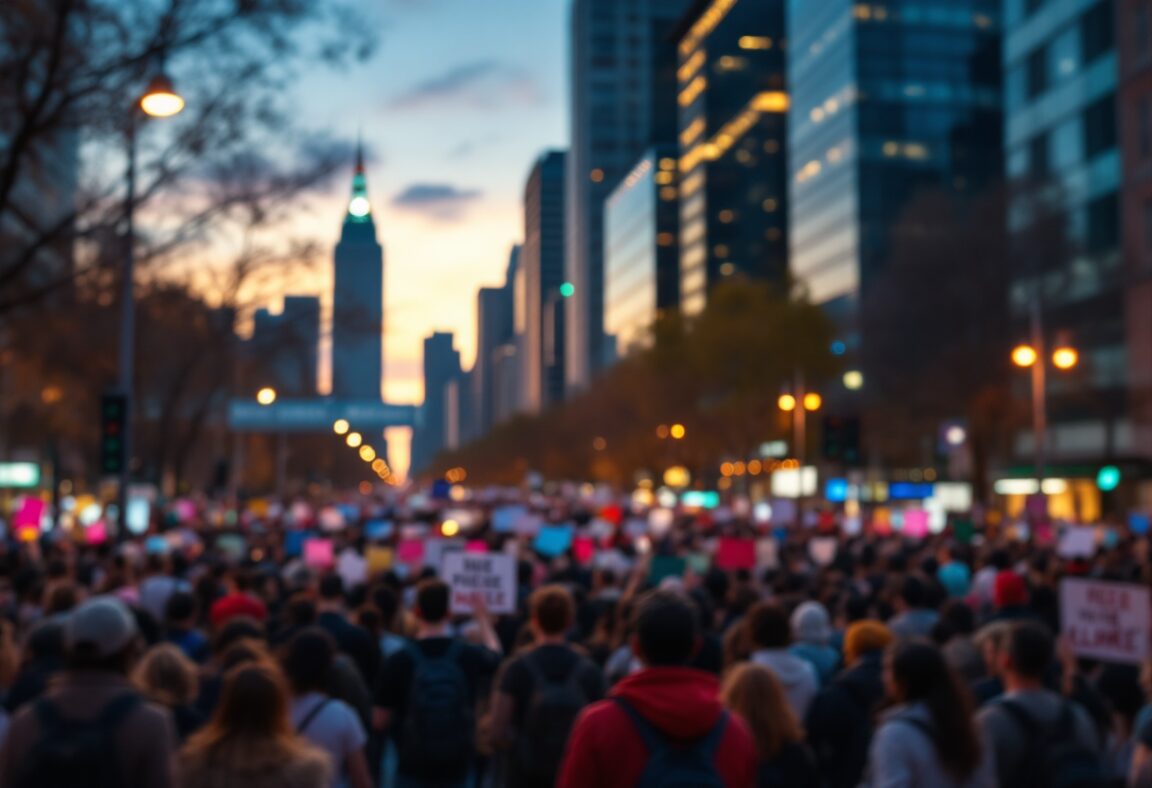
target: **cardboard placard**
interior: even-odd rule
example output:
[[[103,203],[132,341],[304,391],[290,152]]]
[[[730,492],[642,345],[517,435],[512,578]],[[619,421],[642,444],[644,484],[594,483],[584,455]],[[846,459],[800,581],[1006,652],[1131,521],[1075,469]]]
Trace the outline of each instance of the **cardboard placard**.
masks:
[[[511,556],[499,554],[476,555],[458,551],[445,554],[441,568],[441,576],[451,589],[451,608],[454,613],[472,613],[472,600],[476,594],[482,594],[489,612],[495,614],[511,613],[515,611],[517,563]]]
[[[657,555],[650,559],[648,582],[654,585],[659,585],[666,577],[682,577],[687,569],[687,560],[681,557]]]
[[[333,542],[329,539],[319,538],[313,538],[305,541],[303,547],[303,555],[305,563],[309,566],[316,569],[327,569],[333,566],[335,561]]]
[[[719,540],[714,563],[717,567],[726,571],[743,569],[750,570],[755,569],[757,564],[756,544],[753,540],[724,537]]]
[[[1076,655],[1125,664],[1142,664],[1149,656],[1152,631],[1152,605],[1149,588],[1140,585],[1067,578],[1061,581],[1060,592],[1061,632]]]
[[[808,546],[809,556],[816,565],[823,567],[830,565],[836,558],[839,545],[838,540],[834,537],[817,537],[809,541]]]
[[[571,547],[573,539],[573,529],[568,526],[547,526],[540,529],[533,542],[533,550],[547,557],[555,557],[561,555]]]
[[[370,574],[376,574],[388,571],[392,568],[393,560],[393,550],[389,547],[385,547],[377,545],[369,545],[366,550],[365,556]]]
[[[1096,554],[1096,531],[1093,527],[1071,526],[1064,530],[1057,545],[1057,553],[1060,557],[1068,559],[1077,558],[1090,558]]]
[[[423,560],[425,551],[423,542],[415,540],[404,540],[399,543],[396,554],[396,558],[400,563],[409,565],[418,564]]]

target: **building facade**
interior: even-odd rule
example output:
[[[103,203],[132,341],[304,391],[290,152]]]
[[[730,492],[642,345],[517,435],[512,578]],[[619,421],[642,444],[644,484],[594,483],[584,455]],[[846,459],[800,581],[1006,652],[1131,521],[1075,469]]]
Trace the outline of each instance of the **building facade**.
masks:
[[[1128,390],[1129,413],[1132,421],[1132,451],[1143,459],[1152,458],[1152,3],[1147,0],[1117,0],[1117,19],[1119,62],[1119,85],[1118,94],[1123,182],[1120,213],[1123,226],[1122,245],[1126,286],[1126,311]]]
[[[419,428],[414,431],[412,449],[412,469],[417,472],[424,471],[447,445],[448,427],[452,425],[454,432],[458,427],[458,402],[454,402],[451,415],[445,395],[453,391],[458,401],[459,383],[462,373],[459,353],[454,346],[454,335],[449,332],[435,332],[424,340],[423,361],[424,397]]]
[[[340,241],[336,247],[332,328],[332,395],[344,399],[381,400],[383,358],[383,306],[384,294],[383,249],[377,240],[376,229],[368,196],[362,152],[359,151],[350,199]]]
[[[566,277],[573,286],[572,296],[565,300],[566,354],[566,385],[573,389],[583,388],[609,356],[604,339],[603,205],[606,198],[654,142],[675,138],[675,54],[669,36],[689,4],[689,0],[573,0],[570,33],[570,145],[567,173]]]
[[[536,413],[564,398],[564,326],[561,288],[564,282],[566,152],[549,150],[539,158],[530,172],[524,192],[524,240],[521,259],[524,281],[524,324],[521,362],[522,406],[527,412]]]
[[[1139,118],[1122,151],[1117,126],[1119,74],[1114,0],[1007,0],[1005,4],[1005,161],[1009,179],[1045,193],[1069,239],[1066,253],[1038,258],[1021,249],[1022,264],[1014,273],[1010,295],[1012,307],[1022,325],[1034,309],[1040,313],[1048,342],[1070,343],[1080,353],[1080,364],[1074,373],[1050,375],[1047,456],[1054,464],[1111,459],[1134,449],[1126,399],[1129,369],[1122,234],[1121,196],[1125,189],[1124,155],[1135,158],[1129,180],[1135,200],[1141,194],[1140,145]],[[1033,226],[1024,196],[1018,198],[1008,224],[1014,238],[1026,239]],[[1017,455],[1027,457],[1033,449],[1032,435],[1026,432],[1017,439]],[[1138,267],[1139,245],[1129,245],[1130,261]]]
[[[816,303],[824,304],[844,326],[846,344],[856,344],[859,297],[882,270],[888,253],[891,229],[920,191],[937,188],[975,194],[997,181],[1001,172],[1001,133],[1000,0],[968,0],[931,4],[902,3],[871,4],[842,0],[789,0],[787,10],[789,96],[789,239],[791,271]]]
[[[683,22],[678,35],[679,142],[681,146],[680,227],[681,307],[686,314],[697,313],[705,306],[709,289],[717,282],[737,274],[783,282],[788,273],[787,148],[788,111],[785,0],[711,0],[696,3]]]
[[[511,252],[503,286],[480,288],[477,295],[477,312],[476,357],[471,375],[471,384],[473,407],[472,437],[480,437],[488,433],[496,422],[496,385],[495,366],[504,346],[512,341],[514,333],[513,289],[517,271],[519,267],[522,247],[517,244]]]
[[[318,380],[318,362],[321,327],[321,306],[319,297],[301,296],[285,296],[281,313],[273,313],[267,309],[258,309],[254,316],[253,334],[247,344],[250,361],[259,366],[262,379],[258,383],[275,388],[281,397],[307,398],[316,396]]]
[[[678,307],[680,290],[678,173],[679,161],[675,144],[650,149],[607,200],[605,208],[605,326],[609,339],[621,357],[649,343],[651,328],[660,312]]]

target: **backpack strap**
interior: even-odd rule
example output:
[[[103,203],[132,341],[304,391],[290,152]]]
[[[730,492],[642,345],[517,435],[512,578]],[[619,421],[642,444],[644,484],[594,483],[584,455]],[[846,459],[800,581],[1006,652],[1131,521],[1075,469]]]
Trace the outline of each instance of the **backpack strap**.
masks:
[[[297,727],[297,734],[303,735],[315,719],[333,700],[331,697],[326,697],[313,707],[313,708],[304,718]]]
[[[661,732],[645,718],[626,700],[617,696],[612,699],[631,719],[637,731],[645,743],[650,755],[671,748],[668,737]],[[718,747],[728,726],[730,716],[727,711],[723,711],[717,722],[703,738],[698,740],[693,748],[708,756],[713,755]]]

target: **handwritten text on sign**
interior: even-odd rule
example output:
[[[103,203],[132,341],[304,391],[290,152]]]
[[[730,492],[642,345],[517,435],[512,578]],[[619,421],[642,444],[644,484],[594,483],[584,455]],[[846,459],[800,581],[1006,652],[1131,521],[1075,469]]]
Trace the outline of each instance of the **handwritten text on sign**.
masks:
[[[1148,588],[1142,586],[1075,579],[1064,579],[1061,584],[1061,632],[1076,655],[1120,663],[1139,664],[1148,658],[1150,651],[1150,633],[1152,610]]]
[[[483,594],[489,612],[497,614],[514,612],[516,600],[516,561],[512,556],[497,554],[476,554],[460,552],[450,552],[443,555],[442,576],[451,589],[451,608],[454,613],[467,613],[472,611],[472,601],[477,594]]]

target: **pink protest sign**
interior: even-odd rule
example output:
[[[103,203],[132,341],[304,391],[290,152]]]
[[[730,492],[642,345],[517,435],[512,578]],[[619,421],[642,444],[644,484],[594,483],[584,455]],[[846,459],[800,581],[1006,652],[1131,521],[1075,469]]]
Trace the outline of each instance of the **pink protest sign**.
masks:
[[[397,549],[396,558],[400,563],[409,564],[418,564],[423,561],[424,553],[424,542],[413,540],[405,540],[400,542]]]
[[[573,553],[578,563],[585,564],[591,563],[594,557],[596,548],[594,540],[590,537],[584,536],[576,536],[573,541]]]
[[[91,545],[97,545],[102,544],[107,541],[108,537],[107,527],[103,520],[98,520],[84,530],[86,541]]]
[[[309,566],[319,569],[326,569],[332,567],[335,562],[333,541],[327,539],[309,539],[304,542],[303,551],[305,563]]]
[[[757,561],[755,541],[750,539],[741,539],[725,537],[719,540],[714,564],[722,570],[755,569]]]
[[[1066,578],[1060,584],[1061,633],[1075,653],[1079,656],[1126,664],[1141,664],[1149,657],[1152,638],[1152,601],[1149,588],[1139,585]]]
[[[26,529],[31,529],[38,533],[46,508],[46,503],[38,498],[24,497],[19,508],[13,518],[13,526],[18,531]]]
[[[481,540],[474,540],[467,543],[465,548],[465,552],[471,554],[484,554],[489,552],[488,546],[486,542]]]
[[[929,532],[929,516],[927,511],[912,509],[904,512],[904,524],[903,531],[904,535],[915,538],[923,538],[928,536]]]

